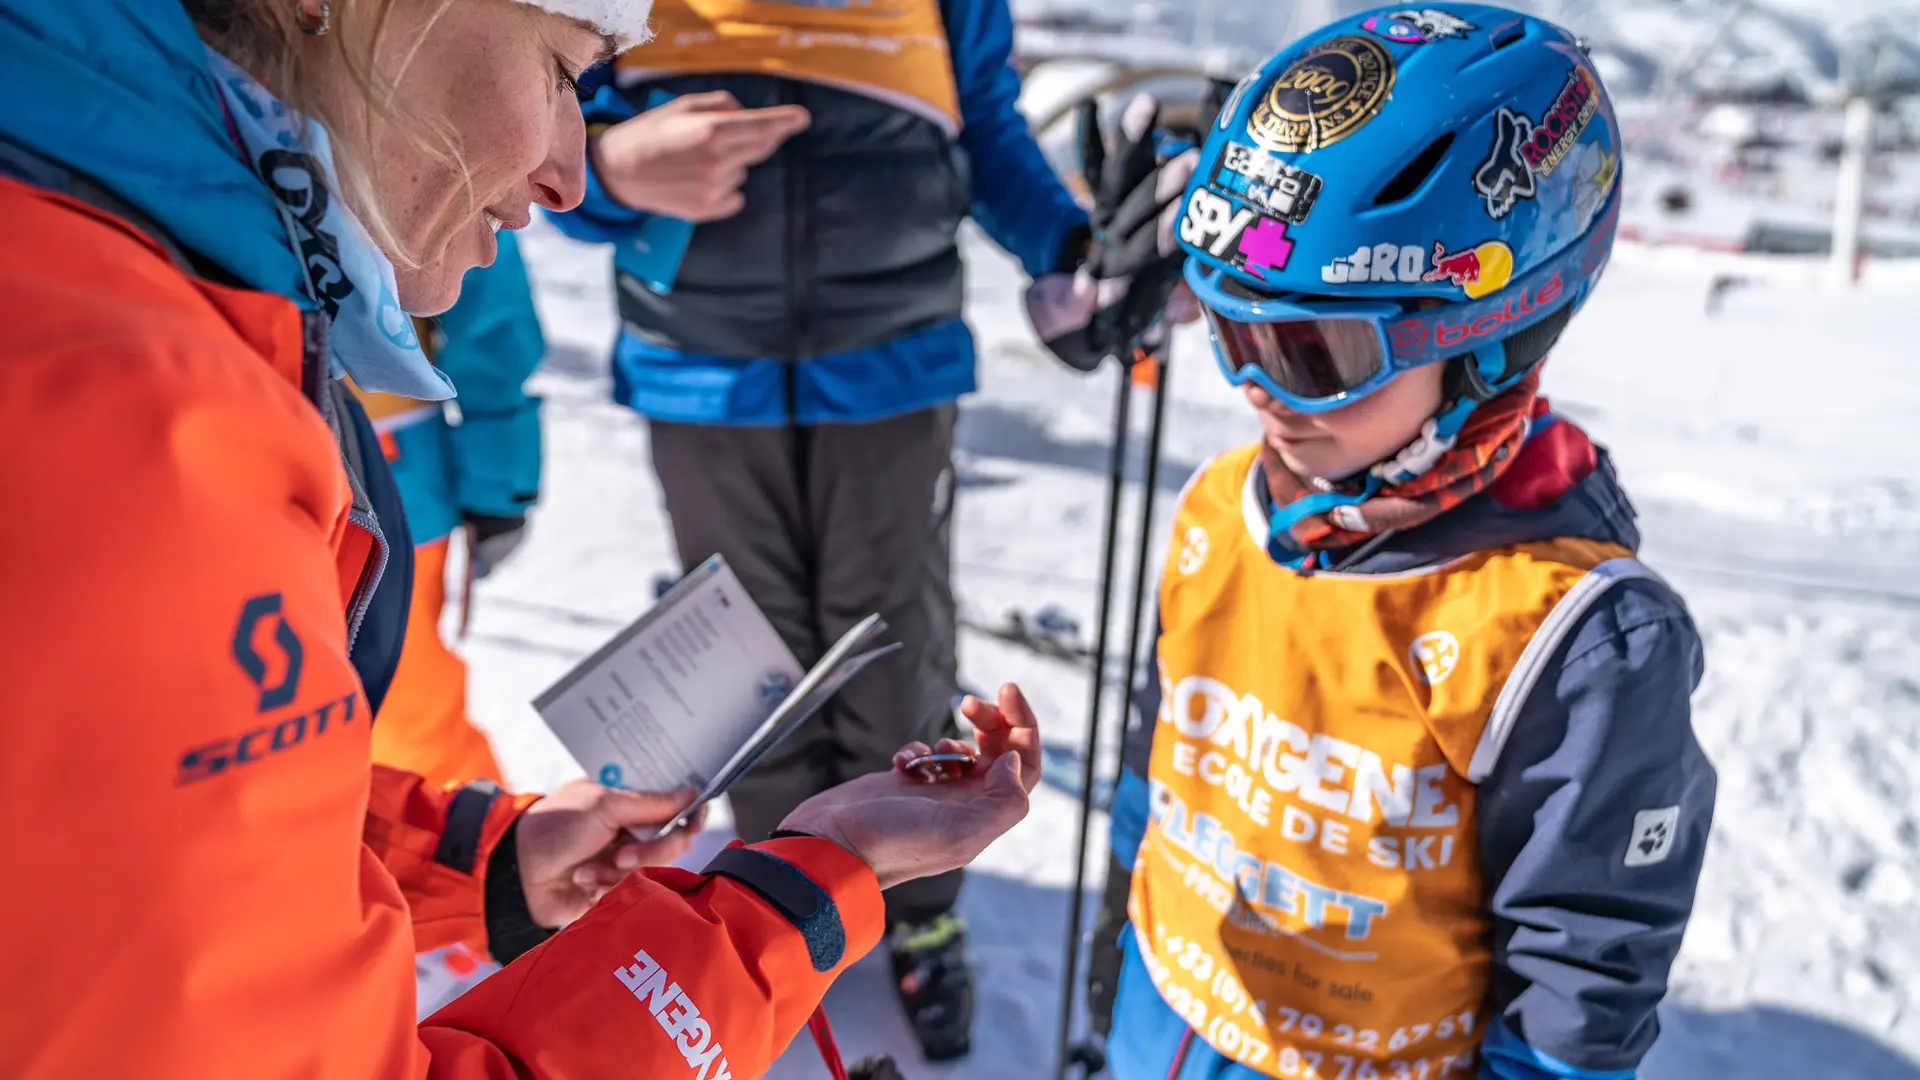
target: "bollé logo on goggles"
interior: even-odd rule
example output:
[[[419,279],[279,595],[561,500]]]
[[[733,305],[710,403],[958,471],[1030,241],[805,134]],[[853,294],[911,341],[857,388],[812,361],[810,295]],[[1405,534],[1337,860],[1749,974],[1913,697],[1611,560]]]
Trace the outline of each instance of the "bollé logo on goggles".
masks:
[[[1514,296],[1508,298],[1503,306],[1457,323],[1450,323],[1444,311],[1431,321],[1415,316],[1390,324],[1387,328],[1394,354],[1403,357],[1417,356],[1432,350],[1446,350],[1475,345],[1488,338],[1498,339],[1520,322],[1526,321],[1561,298],[1564,288],[1562,274],[1554,273],[1549,280],[1530,293],[1524,287]]]

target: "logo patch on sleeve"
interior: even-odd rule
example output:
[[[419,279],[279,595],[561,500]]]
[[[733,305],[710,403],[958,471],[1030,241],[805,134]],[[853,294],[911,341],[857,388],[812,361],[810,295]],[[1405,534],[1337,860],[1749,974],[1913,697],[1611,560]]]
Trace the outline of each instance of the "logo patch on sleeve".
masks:
[[[1677,831],[1680,809],[1677,805],[1665,808],[1639,811],[1634,818],[1631,842],[1623,864],[1629,868],[1655,865],[1664,862],[1671,853]]]

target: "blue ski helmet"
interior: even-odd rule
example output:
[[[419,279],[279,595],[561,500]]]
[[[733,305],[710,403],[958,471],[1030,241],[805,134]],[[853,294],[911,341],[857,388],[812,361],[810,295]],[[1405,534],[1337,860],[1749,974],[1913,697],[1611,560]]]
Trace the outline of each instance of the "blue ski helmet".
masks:
[[[1391,7],[1340,20],[1288,46],[1240,83],[1206,136],[1178,225],[1187,281],[1207,309],[1222,367],[1237,381],[1256,381],[1294,408],[1317,412],[1350,404],[1412,366],[1469,356],[1469,396],[1481,400],[1513,383],[1538,363],[1605,270],[1618,221],[1621,139],[1611,103],[1580,41],[1547,21],[1484,4],[1440,3],[1419,8]]]

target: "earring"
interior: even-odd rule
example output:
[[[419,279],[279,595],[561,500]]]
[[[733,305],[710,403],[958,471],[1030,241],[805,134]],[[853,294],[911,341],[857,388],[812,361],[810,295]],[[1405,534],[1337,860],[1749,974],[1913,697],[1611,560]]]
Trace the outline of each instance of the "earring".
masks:
[[[330,32],[332,12],[330,0],[320,0],[318,16],[309,14],[306,8],[296,1],[295,8],[296,24],[303,34],[316,37],[323,36]]]

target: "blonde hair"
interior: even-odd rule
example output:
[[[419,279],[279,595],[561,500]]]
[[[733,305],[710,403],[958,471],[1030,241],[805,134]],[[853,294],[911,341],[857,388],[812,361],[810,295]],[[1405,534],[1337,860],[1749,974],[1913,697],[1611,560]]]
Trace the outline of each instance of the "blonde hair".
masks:
[[[399,267],[416,268],[420,263],[393,225],[382,194],[381,165],[373,146],[383,128],[392,129],[412,147],[460,176],[462,185],[471,187],[472,174],[451,123],[398,99],[398,83],[431,29],[457,0],[333,0],[329,33],[318,38],[302,33],[297,20],[297,0],[182,0],[206,41],[257,79],[283,101],[327,130],[334,147],[334,164],[343,190],[337,193],[348,202],[384,253]],[[430,4],[417,23],[418,31],[397,54],[389,50],[397,7]],[[350,82],[352,94],[327,94],[328,53],[338,54],[338,73]]]

